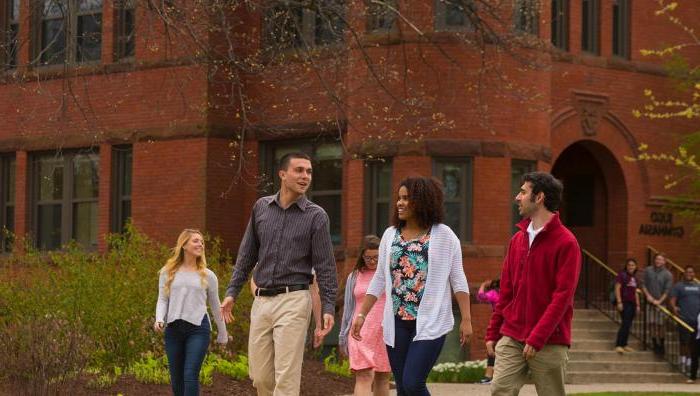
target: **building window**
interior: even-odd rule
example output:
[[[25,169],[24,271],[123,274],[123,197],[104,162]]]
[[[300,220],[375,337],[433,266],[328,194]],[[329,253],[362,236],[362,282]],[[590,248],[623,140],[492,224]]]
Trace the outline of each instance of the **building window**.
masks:
[[[569,0],[552,0],[551,7],[552,22],[551,23],[551,40],[553,46],[562,50],[567,51],[569,50]]]
[[[522,220],[515,198],[520,191],[520,189],[523,183],[522,179],[525,174],[536,170],[536,161],[518,160],[511,160],[511,196],[512,218],[512,232],[514,233],[519,230],[516,225]]]
[[[434,163],[434,175],[442,181],[444,190],[445,224],[449,226],[462,242],[471,241],[472,232],[471,227],[472,222],[471,207],[470,203],[472,199],[472,163],[470,158],[462,159],[436,159]]]
[[[117,60],[134,57],[135,53],[135,13],[134,0],[118,0],[114,2],[115,12],[115,21],[116,25],[115,32],[115,57]]]
[[[368,163],[366,167],[366,189],[367,193],[366,206],[366,233],[381,236],[390,223],[392,214],[391,210],[392,206],[392,174],[393,168],[391,159],[386,159],[382,161],[377,160]]]
[[[398,0],[384,0],[386,1],[379,2],[367,1],[367,23],[366,28],[368,32],[381,31],[390,31],[397,27],[397,20]]]
[[[94,153],[70,153],[68,154],[49,154],[36,156],[33,161],[34,181],[33,188],[34,208],[34,225],[37,247],[43,250],[56,249],[73,239],[86,248],[92,249],[97,247],[97,224],[99,180],[99,155]]]
[[[99,61],[101,56],[102,28],[102,0],[43,0],[43,5],[41,17],[40,52],[39,57],[41,64],[54,64]]]
[[[630,12],[631,14],[630,0],[613,0],[613,55],[623,58],[628,59],[630,55]]]
[[[327,213],[330,219],[330,231],[333,244],[338,246],[342,241],[341,229],[342,225],[341,221],[342,213],[341,206],[343,166],[342,160],[343,152],[340,142],[320,139],[318,140],[304,140],[281,142],[271,142],[264,145],[262,170],[264,186],[263,191],[267,194],[273,194],[279,190],[280,184],[277,169],[279,161],[285,154],[293,152],[303,152],[309,154],[312,158],[313,169],[312,185],[307,195],[309,199],[323,208]]]
[[[600,49],[599,42],[599,36],[600,22],[599,24],[600,13],[599,0],[582,0],[582,28],[581,37],[582,41],[581,46],[581,50],[592,54],[599,54]]]
[[[133,151],[132,146],[114,146],[112,155],[113,161],[112,173],[113,195],[111,231],[115,233],[123,232],[128,221],[131,216],[131,197],[132,175]]]
[[[539,0],[514,0],[514,27],[515,31],[534,35],[538,35],[539,21]]]
[[[345,28],[345,2],[341,0],[323,0],[312,3],[311,7],[302,5],[300,2],[286,0],[275,2],[266,13],[265,23],[266,29],[266,39],[268,46],[275,48],[303,48],[337,43],[342,41]]]
[[[469,17],[474,13],[474,4],[473,0],[436,0],[435,5],[435,29],[439,31],[464,30],[472,30],[473,26]]]
[[[11,69],[17,67],[19,20],[19,15],[20,9],[19,4],[19,0],[8,0],[4,2],[5,9],[0,11],[0,34],[1,41],[0,54],[0,61],[4,69]]]
[[[15,178],[15,158],[12,156],[0,156],[0,191],[3,193],[0,193],[0,253],[5,252],[10,252],[12,249],[14,226]]]

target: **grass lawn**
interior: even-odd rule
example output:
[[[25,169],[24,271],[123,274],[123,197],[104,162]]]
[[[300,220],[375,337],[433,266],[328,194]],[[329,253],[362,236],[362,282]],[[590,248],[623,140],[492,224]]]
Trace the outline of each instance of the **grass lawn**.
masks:
[[[577,393],[567,395],[569,396],[681,396],[696,395],[700,395],[700,393],[680,392],[617,392],[598,392],[594,393]]]

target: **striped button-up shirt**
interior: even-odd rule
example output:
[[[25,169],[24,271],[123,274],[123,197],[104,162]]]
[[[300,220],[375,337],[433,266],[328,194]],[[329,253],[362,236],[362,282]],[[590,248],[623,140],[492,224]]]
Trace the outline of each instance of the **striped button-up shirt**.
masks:
[[[327,213],[320,207],[303,196],[285,209],[281,206],[278,194],[260,198],[255,204],[240,247],[233,273],[226,292],[227,296],[236,297],[246,282],[251,270],[255,268],[253,276],[257,286],[263,288],[272,288],[311,283],[313,278],[312,269],[315,271],[320,291],[323,313],[334,314],[336,296],[338,285],[336,268],[329,228],[329,219]]]

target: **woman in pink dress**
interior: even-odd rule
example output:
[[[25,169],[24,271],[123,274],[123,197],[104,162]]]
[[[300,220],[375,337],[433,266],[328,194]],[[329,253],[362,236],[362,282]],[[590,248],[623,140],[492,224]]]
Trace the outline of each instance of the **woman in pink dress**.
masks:
[[[358,341],[352,337],[348,337],[352,319],[360,308],[365,297],[368,286],[374,275],[378,261],[378,250],[380,239],[374,235],[369,235],[364,237],[362,246],[355,269],[349,274],[346,285],[344,302],[344,311],[339,340],[339,346],[342,354],[349,356],[350,366],[356,377],[354,395],[366,395],[385,396],[389,394],[389,382],[391,371],[386,348],[383,338],[382,325],[382,318],[385,300],[383,295],[366,316],[365,325],[362,329],[362,341]]]

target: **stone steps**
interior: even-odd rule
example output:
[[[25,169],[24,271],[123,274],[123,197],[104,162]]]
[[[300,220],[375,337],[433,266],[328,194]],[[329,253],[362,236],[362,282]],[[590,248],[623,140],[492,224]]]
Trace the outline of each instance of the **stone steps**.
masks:
[[[649,372],[669,372],[670,368],[668,362],[658,361],[652,361],[648,362],[644,361],[633,361],[629,362],[611,361],[582,361],[570,360],[567,365],[567,371],[572,372],[581,372],[604,371],[617,373],[622,372],[651,373]]]
[[[660,372],[649,373],[627,372],[595,371],[582,371],[578,372],[568,372],[566,382],[570,384],[616,383],[682,383],[687,378],[680,374],[673,372],[668,372],[664,373]]]

